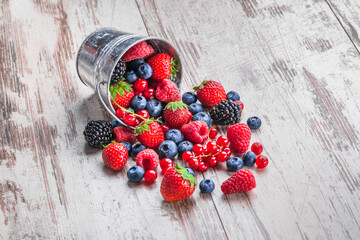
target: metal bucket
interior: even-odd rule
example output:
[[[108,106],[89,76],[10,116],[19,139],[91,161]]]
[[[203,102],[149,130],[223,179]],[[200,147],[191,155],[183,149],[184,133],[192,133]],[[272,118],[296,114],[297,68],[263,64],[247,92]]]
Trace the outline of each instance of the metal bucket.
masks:
[[[111,98],[109,90],[112,73],[117,63],[126,51],[139,42],[145,41],[152,46],[156,53],[168,53],[174,60],[177,59],[178,65],[177,64],[178,73],[171,79],[179,86],[180,86],[182,70],[180,58],[177,50],[167,41],[161,38],[141,36],[129,33],[123,32],[113,28],[102,28],[92,33],[85,39],[81,45],[77,55],[76,66],[78,75],[82,82],[96,92],[101,102],[105,108],[113,118],[126,126],[124,122],[116,116],[115,111],[110,100]]]

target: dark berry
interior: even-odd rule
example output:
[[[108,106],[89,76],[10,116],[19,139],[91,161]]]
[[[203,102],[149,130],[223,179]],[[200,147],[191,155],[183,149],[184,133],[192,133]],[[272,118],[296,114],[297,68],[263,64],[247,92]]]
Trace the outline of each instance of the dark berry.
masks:
[[[159,157],[162,158],[167,158],[174,159],[174,158],[178,152],[178,150],[177,146],[175,142],[170,140],[164,140],[160,145],[158,149]]]
[[[231,100],[235,101],[236,100],[240,100],[240,96],[237,92],[233,91],[229,91],[231,92],[228,92],[226,96],[227,100]]]
[[[181,132],[180,130],[176,129],[171,129],[167,131],[165,135],[165,139],[167,140],[171,140],[175,142],[177,144],[184,140],[184,136]]]
[[[210,111],[210,115],[213,120],[215,124],[226,125],[232,125],[240,122],[241,110],[240,106],[239,104],[232,101],[226,100],[219,103],[211,110]]]
[[[128,71],[133,70],[135,71],[138,67],[140,65],[144,63],[145,62],[143,58],[138,58],[140,59],[137,59],[127,62],[126,66],[127,64],[126,70]]]
[[[115,84],[122,80],[122,79],[124,76],[126,70],[126,66],[125,62],[120,59],[114,69],[111,78],[111,84]]]
[[[184,93],[182,97],[182,101],[186,104],[189,105],[196,102],[197,101],[197,97],[195,93],[193,92],[187,92],[185,93]]]
[[[262,121],[261,123],[261,119],[255,116],[254,117],[250,117],[247,121],[247,125],[248,125],[250,129],[255,130],[260,128]]]
[[[209,179],[205,179],[201,181],[199,186],[201,193],[208,194],[210,194],[215,189],[215,185],[213,181],[214,180]]]
[[[152,99],[148,101],[146,106],[146,110],[149,112],[150,116],[156,118],[162,115],[163,107],[160,101],[156,99]]]
[[[136,74],[133,70],[131,70],[125,73],[125,77],[126,81],[130,83],[134,83],[137,79],[138,78]]]
[[[132,147],[131,143],[124,141],[122,142],[121,142],[125,147],[127,150],[129,155],[130,153],[131,155]]]
[[[243,157],[243,161],[245,166],[247,166],[252,167],[255,163],[256,156],[255,153],[254,153],[250,151],[248,152],[246,152]]]
[[[128,171],[127,172],[127,176],[130,182],[136,182],[134,183],[140,182],[143,178],[145,173],[144,169],[140,166],[135,165],[135,166],[130,167]]]
[[[135,95],[131,101],[131,106],[135,109],[133,110],[137,111],[141,109],[144,109],[146,106],[147,105],[147,101],[146,101],[145,97],[138,95],[136,97]]]
[[[190,168],[186,168],[186,169],[191,175],[195,177],[195,172]]]
[[[241,169],[242,168],[244,164],[242,158],[238,157],[233,157],[229,158],[226,162],[226,165],[229,171],[235,172]]]
[[[84,137],[86,142],[88,142],[89,146],[94,148],[98,148],[102,149],[104,145],[108,145],[111,141],[113,136],[113,128],[111,123],[106,121],[90,121],[86,126],[84,131],[83,132]]]
[[[194,116],[193,114],[192,121],[198,121],[196,120],[204,121],[210,128],[212,120],[211,119],[209,115],[207,113],[203,112],[198,112],[200,113],[196,113]]]
[[[136,144],[132,146],[132,150],[131,155],[134,157],[136,157],[138,153],[146,149],[147,148],[143,145],[139,143]]]
[[[183,141],[178,144],[178,148],[179,156],[183,156],[181,155],[186,151],[192,151],[193,149],[193,144],[189,141]]]
[[[113,120],[111,123],[111,124],[113,128],[118,127],[119,127],[126,126],[120,122],[116,120]]]
[[[203,112],[203,107],[198,103],[193,103],[188,106],[188,109],[194,116],[196,113]]]
[[[136,71],[136,73],[139,78],[146,79],[150,78],[152,74],[152,69],[150,65],[146,63],[144,63],[139,65]]]

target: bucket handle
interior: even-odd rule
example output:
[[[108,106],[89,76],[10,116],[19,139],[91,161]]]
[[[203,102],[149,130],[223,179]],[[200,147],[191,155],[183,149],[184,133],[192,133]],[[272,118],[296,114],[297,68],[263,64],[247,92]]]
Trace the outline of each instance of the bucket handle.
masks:
[[[126,127],[134,130],[136,128],[129,126],[127,126],[123,121],[118,118],[116,114],[114,114],[112,110],[108,107],[104,101],[100,92],[100,86],[101,84],[105,84],[108,82],[103,81],[102,82],[98,82],[96,86],[96,91],[100,100],[102,104],[110,115],[117,121],[119,122]]]

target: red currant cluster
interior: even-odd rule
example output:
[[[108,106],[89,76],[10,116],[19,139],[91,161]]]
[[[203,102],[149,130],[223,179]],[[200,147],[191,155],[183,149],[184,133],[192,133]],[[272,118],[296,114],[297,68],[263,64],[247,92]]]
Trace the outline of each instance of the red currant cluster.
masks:
[[[228,137],[220,136],[216,139],[218,132],[216,128],[212,127],[208,134],[208,140],[204,145],[198,144],[194,145],[193,151],[185,151],[182,155],[183,161],[187,162],[190,168],[195,169],[201,172],[205,172],[209,167],[214,167],[220,162],[225,162],[229,158],[231,154],[231,149],[228,147],[229,143]]]
[[[148,81],[144,79],[140,79],[140,78],[135,81],[134,86],[135,91],[134,94],[135,96],[138,95],[144,96],[146,99],[147,100],[148,100],[154,97],[155,89],[151,87],[148,87]]]
[[[116,114],[121,120],[122,118],[123,122],[129,126],[136,126],[140,124],[143,120],[148,119],[150,118],[148,111],[144,109],[141,109],[139,110],[135,113],[130,110],[126,110],[125,108],[121,107],[120,107],[116,110]]]
[[[253,143],[251,147],[251,151],[254,152],[254,153],[257,157],[255,161],[256,166],[259,168],[265,168],[268,164],[268,158],[266,156],[262,155],[259,155],[262,153],[263,149],[262,143],[256,142],[254,143]]]

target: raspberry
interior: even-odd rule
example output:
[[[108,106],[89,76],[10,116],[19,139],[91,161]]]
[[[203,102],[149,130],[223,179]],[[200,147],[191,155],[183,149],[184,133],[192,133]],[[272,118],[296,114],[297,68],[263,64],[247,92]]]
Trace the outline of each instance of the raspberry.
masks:
[[[229,127],[227,131],[227,138],[229,139],[230,143],[233,148],[235,152],[242,154],[246,152],[249,146],[251,137],[251,131],[247,125],[243,123],[239,123]]]
[[[137,155],[135,160],[137,165],[142,167],[146,170],[155,170],[159,163],[159,157],[158,155],[154,150],[150,149],[146,149],[142,151]]]
[[[142,42],[141,42],[132,47],[123,55],[122,60],[126,62],[134,60],[140,58],[145,58],[149,57],[155,53],[154,49],[144,41]]]
[[[168,79],[163,79],[158,85],[155,92],[155,96],[158,100],[163,101],[167,103],[177,101],[181,101],[181,95],[179,91],[179,90],[175,84],[175,83]]]
[[[123,127],[115,127],[113,130],[113,131],[116,136],[115,142],[122,142],[124,141],[129,142],[132,144],[136,142],[136,137],[133,132],[133,131],[127,128]]]
[[[183,134],[185,139],[186,139],[194,143],[202,143],[207,139],[208,127],[206,123],[202,121],[193,121],[195,122],[191,122],[182,126],[180,130]]]
[[[239,192],[246,192],[251,190],[255,188],[256,186],[256,181],[254,176],[250,170],[246,169],[242,169],[238,171],[224,182],[221,186],[221,189],[223,193],[227,194],[231,194]]]

